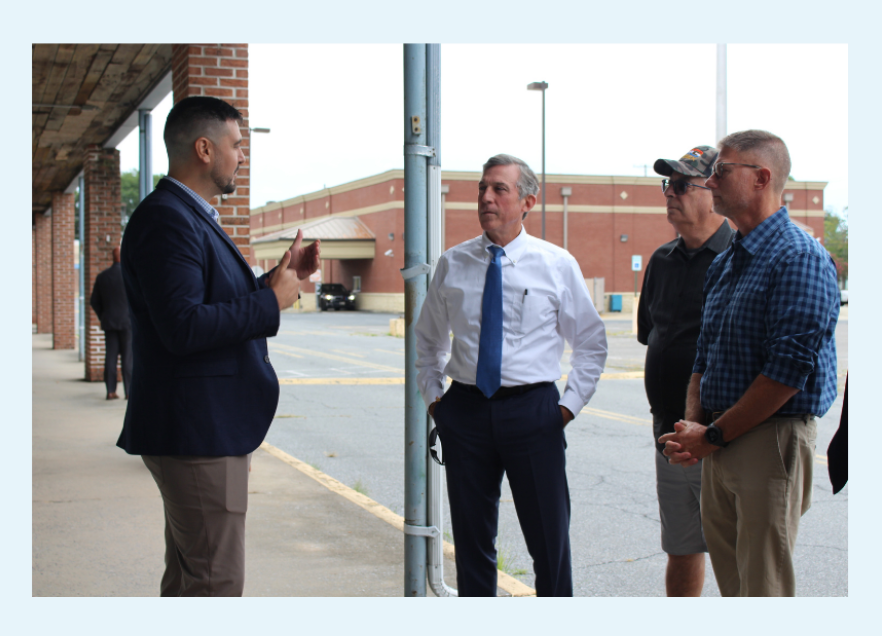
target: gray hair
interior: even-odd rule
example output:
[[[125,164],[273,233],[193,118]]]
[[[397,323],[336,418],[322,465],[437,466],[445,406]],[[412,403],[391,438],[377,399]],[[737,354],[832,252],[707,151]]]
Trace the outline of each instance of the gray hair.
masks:
[[[763,130],[747,130],[730,134],[718,142],[719,149],[728,148],[740,153],[751,152],[758,154],[767,162],[772,173],[771,184],[777,193],[782,193],[786,185],[791,168],[791,159],[786,145],[782,139],[771,133]]]
[[[540,189],[537,177],[526,162],[516,157],[506,154],[499,154],[490,158],[483,166],[483,173],[495,166],[518,165],[520,172],[516,185],[518,190],[518,198],[522,199],[529,195],[538,195]]]

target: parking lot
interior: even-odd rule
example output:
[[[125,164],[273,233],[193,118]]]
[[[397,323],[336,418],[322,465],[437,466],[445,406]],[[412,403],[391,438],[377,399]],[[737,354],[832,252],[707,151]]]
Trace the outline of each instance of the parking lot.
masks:
[[[389,336],[389,320],[396,315],[353,312],[283,313],[279,335],[269,341],[270,354],[282,387],[277,415],[266,441],[401,514],[404,489],[404,339]],[[575,592],[576,596],[663,596],[666,558],[660,547],[651,421],[642,381],[644,350],[631,332],[630,315],[605,321],[610,348],[605,374],[592,401],[567,428],[567,470],[572,502],[572,537]],[[838,424],[848,351],[848,321],[845,307],[837,331],[841,394],[827,415],[819,420],[812,509],[803,517],[796,552],[798,596],[844,596],[848,595],[847,537],[848,488],[834,497],[828,481],[825,452]],[[509,489],[503,484],[498,545],[506,572],[533,586],[532,565],[518,525]],[[719,596],[709,563],[704,596]],[[455,580],[448,575],[448,584],[455,587]]]

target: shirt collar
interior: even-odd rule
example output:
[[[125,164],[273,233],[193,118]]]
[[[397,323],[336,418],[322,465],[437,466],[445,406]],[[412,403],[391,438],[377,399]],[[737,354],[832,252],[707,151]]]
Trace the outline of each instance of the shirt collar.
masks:
[[[197,205],[199,209],[203,210],[213,222],[215,219],[216,210],[200,196],[187,186],[184,184],[173,178],[165,175],[163,178],[175,184],[188,193]]]
[[[768,218],[764,220],[745,236],[741,235],[740,231],[735,235],[734,243],[739,245],[752,255],[756,254],[777,232],[785,223],[789,222],[789,216],[785,207],[782,207]]]
[[[701,246],[695,252],[696,254],[704,249],[708,249],[719,255],[728,248],[733,232],[727,221],[724,221],[715,233]],[[671,255],[674,251],[678,249],[684,253],[689,252],[681,235],[677,240],[666,255]]]
[[[502,248],[506,257],[514,264],[521,258],[527,248],[527,246],[530,236],[526,231],[525,227],[522,225],[520,233],[512,241]],[[483,253],[489,257],[488,247],[495,244],[488,237],[485,231],[482,235],[481,248]]]

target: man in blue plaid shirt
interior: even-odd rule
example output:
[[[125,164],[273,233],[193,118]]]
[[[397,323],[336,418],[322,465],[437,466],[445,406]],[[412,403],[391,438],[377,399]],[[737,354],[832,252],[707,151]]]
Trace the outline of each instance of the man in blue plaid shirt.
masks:
[[[712,262],[705,279],[701,327],[684,419],[675,425],[675,432],[659,437],[671,462],[690,466],[702,459],[701,518],[710,557],[719,587],[723,596],[795,596],[795,577],[792,559],[800,518],[810,507],[817,417],[826,413],[836,396],[836,358],[834,332],[840,307],[834,262],[821,245],[791,222],[781,202],[791,165],[788,150],[781,139],[765,131],[750,130],[731,134],[719,142],[720,153],[706,186],[713,190],[714,211],[728,218],[738,230],[732,246]]]

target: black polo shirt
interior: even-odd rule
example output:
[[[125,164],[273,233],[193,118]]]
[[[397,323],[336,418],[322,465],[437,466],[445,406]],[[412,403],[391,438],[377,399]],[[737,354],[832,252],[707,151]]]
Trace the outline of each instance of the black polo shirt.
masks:
[[[655,420],[661,420],[661,426],[655,423],[654,434],[659,453],[664,449],[657,442],[659,435],[674,431],[673,424],[684,417],[686,395],[696,355],[696,345],[700,330],[703,287],[706,273],[712,261],[731,244],[734,233],[726,221],[703,246],[690,254],[681,237],[656,249],[647,265],[638,310],[638,342],[647,345],[644,380],[646,393]]]

